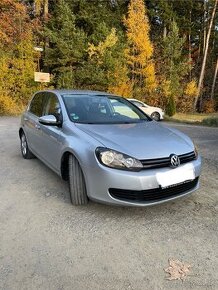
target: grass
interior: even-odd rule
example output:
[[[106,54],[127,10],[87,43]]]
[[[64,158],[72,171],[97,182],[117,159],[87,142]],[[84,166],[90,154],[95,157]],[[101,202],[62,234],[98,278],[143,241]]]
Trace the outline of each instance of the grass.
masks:
[[[198,113],[189,114],[181,113],[177,113],[172,117],[165,116],[165,120],[168,121],[170,121],[182,123],[200,125],[204,125],[209,126],[218,127],[218,113],[212,113],[208,114]]]

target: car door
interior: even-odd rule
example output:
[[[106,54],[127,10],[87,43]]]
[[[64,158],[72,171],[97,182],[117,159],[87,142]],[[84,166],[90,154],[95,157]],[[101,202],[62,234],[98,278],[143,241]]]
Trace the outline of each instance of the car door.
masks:
[[[59,165],[60,160],[61,148],[61,142],[62,128],[59,126],[53,126],[45,125],[41,124],[41,147],[40,152],[43,159],[50,167],[56,171],[59,171],[60,163]],[[57,96],[53,93],[51,92],[47,92],[46,95],[46,101],[44,104],[43,111],[43,115],[52,115],[56,116],[59,120],[62,119],[62,115],[60,103]]]
[[[38,119],[43,113],[43,108],[45,100],[44,95],[43,93],[39,92],[40,93],[36,93],[32,99],[28,109],[25,113],[23,117],[23,126],[29,146],[32,152],[39,156],[40,156],[40,148],[41,130],[41,126]]]

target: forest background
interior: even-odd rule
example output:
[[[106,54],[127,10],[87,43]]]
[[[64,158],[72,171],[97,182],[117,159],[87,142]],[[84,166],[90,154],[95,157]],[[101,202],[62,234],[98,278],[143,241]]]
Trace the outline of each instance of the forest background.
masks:
[[[69,0],[0,0],[0,115],[19,114],[36,90],[47,88],[60,88],[89,89],[107,91],[127,97],[134,97],[152,105],[160,106],[171,116],[176,112],[203,112],[210,113],[218,110],[218,25],[217,0]],[[52,81],[48,84],[34,82],[34,71],[50,72]]]

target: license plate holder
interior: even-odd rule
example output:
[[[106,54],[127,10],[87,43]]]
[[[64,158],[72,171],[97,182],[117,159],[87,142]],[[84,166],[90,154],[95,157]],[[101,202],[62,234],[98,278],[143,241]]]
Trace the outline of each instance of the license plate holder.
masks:
[[[174,169],[170,169],[164,172],[160,172],[156,173],[156,178],[158,183],[161,188],[167,188],[171,187],[191,181],[195,179],[195,175],[194,168],[192,164],[186,164],[182,166]]]

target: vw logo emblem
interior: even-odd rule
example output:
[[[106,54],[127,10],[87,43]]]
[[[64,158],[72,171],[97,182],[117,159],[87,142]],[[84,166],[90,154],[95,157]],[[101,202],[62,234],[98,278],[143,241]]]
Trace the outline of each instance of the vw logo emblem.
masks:
[[[179,157],[175,154],[171,154],[170,157],[170,163],[172,168],[175,168],[179,166],[180,165],[180,161]]]

